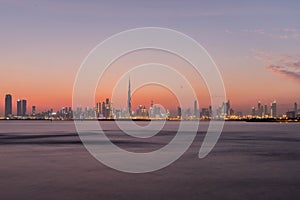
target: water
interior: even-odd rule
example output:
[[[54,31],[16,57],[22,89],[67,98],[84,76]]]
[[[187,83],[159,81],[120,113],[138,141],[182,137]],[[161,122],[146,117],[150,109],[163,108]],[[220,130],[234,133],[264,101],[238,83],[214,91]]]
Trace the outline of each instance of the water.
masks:
[[[90,155],[82,144],[75,130],[73,122],[23,121],[0,121],[0,199],[70,199],[74,200],[79,199],[300,199],[300,123],[261,123],[227,122],[221,137],[213,151],[204,159],[198,159],[198,152],[207,128],[207,122],[201,123],[198,134],[189,150],[178,160],[170,166],[155,172],[143,174],[129,174],[116,171],[105,166],[96,160]],[[173,138],[179,122],[168,122],[162,132],[149,139],[134,139],[122,133],[113,122],[101,122],[109,138],[120,147],[135,152],[147,152],[160,148]],[[148,122],[138,122],[145,126]]]

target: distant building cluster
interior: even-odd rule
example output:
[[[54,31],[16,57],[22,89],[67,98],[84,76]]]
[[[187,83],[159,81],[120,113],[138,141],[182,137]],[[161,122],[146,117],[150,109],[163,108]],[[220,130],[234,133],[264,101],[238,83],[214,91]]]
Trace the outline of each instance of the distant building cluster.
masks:
[[[23,99],[18,99],[16,103],[17,112],[15,116],[13,113],[13,109],[12,96],[11,94],[6,94],[5,97],[5,107],[4,105],[5,111],[5,118],[11,119],[14,118],[21,118],[28,117],[27,104],[27,100]],[[31,115],[34,115],[36,110],[35,106],[33,106]]]
[[[275,99],[271,104],[270,102],[270,107],[269,109],[267,104],[263,105],[259,100],[256,108],[254,105],[252,108],[251,117],[254,118],[277,118],[277,104]]]
[[[263,104],[259,101],[258,100],[257,107],[253,106],[252,109],[251,115],[248,117],[260,119],[279,118],[295,119],[299,119],[300,117],[300,111],[296,102],[295,101],[294,106],[292,110],[290,110],[283,114],[279,116],[277,110],[277,104],[275,99],[274,101],[269,104],[269,108],[267,104]]]
[[[36,107],[34,104],[31,108],[31,110],[28,109],[27,100],[25,99],[18,99],[16,102],[16,112],[14,115],[13,110],[12,94],[6,94],[5,97],[5,104],[4,108],[5,110],[4,115],[5,119],[55,119],[73,119],[73,113],[71,107],[65,107],[63,108],[59,111],[55,112],[51,109],[47,111],[39,113],[36,112]]]
[[[231,106],[230,101],[224,102],[217,108],[213,110],[211,105],[206,108],[198,108],[198,103],[196,99],[193,103],[193,109],[190,108],[184,109],[178,106],[176,114],[171,115],[169,109],[165,110],[160,106],[151,101],[148,109],[146,105],[139,105],[137,109],[132,109],[131,94],[131,84],[129,79],[127,102],[127,107],[123,109],[115,109],[112,103],[108,97],[103,101],[97,102],[95,106],[82,108],[80,107],[73,109],[70,107],[64,107],[58,111],[50,110],[38,113],[36,111],[36,106],[33,105],[29,111],[26,99],[18,99],[16,102],[16,114],[13,113],[13,109],[12,94],[5,94],[5,119],[34,119],[57,120],[72,120],[77,119],[81,120],[98,119],[148,119],[159,120],[163,119],[172,120],[208,120],[215,119],[236,120],[259,119],[300,119],[300,111],[296,102],[294,104],[294,108],[279,116],[277,112],[277,104],[275,100],[268,105],[260,102],[257,103],[257,107],[253,106],[250,115],[244,115],[240,112],[234,112]]]

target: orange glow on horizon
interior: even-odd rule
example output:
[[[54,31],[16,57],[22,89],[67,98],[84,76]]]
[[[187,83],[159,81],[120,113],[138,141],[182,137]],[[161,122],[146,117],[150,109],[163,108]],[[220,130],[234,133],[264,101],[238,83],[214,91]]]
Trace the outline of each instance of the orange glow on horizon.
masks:
[[[135,91],[132,95],[131,100],[132,98],[132,105],[133,109],[137,109],[139,105],[145,105],[148,109],[150,106],[152,100],[154,104],[158,104],[162,105],[165,109],[173,109],[180,105],[175,95],[168,89],[162,86],[158,85],[147,85],[142,87],[141,87]]]

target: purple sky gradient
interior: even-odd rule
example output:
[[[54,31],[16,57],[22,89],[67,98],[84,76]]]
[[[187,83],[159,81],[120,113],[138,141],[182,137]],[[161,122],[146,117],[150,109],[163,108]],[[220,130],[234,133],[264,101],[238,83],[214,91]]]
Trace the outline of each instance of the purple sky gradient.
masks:
[[[25,98],[29,100],[29,105],[35,104],[39,111],[53,107],[58,110],[61,106],[71,106],[72,88],[76,73],[82,61],[93,47],[110,36],[124,30],[140,27],[151,26],[170,28],[185,33],[196,40],[206,48],[218,66],[224,79],[227,95],[235,109],[247,112],[260,100],[265,105],[276,99],[282,110],[292,109],[294,101],[300,103],[300,77],[299,73],[300,49],[300,3],[296,1],[134,1],[13,1],[5,0],[0,2],[0,21],[1,27],[0,42],[0,78],[1,82],[0,89],[0,114],[3,114],[4,94],[9,93],[13,94],[14,101],[19,98]],[[201,107],[207,107],[209,103],[206,99],[199,103]],[[194,100],[187,100],[192,108]]]

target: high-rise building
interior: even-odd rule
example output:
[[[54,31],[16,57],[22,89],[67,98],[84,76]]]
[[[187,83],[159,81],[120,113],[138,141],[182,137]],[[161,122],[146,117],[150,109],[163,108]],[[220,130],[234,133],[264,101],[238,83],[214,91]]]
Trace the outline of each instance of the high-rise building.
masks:
[[[131,100],[131,86],[130,79],[129,77],[128,91],[128,92],[127,107],[129,115],[130,117],[132,115]]]
[[[102,103],[102,115],[105,119],[106,117],[106,106],[104,100]]]
[[[96,105],[96,114],[97,118],[100,116],[101,112],[101,102],[97,102]]]
[[[22,116],[25,116],[27,111],[27,101],[25,100],[20,101],[22,102]]]
[[[114,111],[113,104],[111,101],[109,104],[109,118],[112,119],[114,118]]]
[[[149,111],[149,118],[154,118],[155,117],[154,114],[154,103],[152,99],[151,101]]]
[[[271,104],[271,108],[270,113],[271,117],[276,118],[277,116],[277,104],[275,99]]]
[[[21,100],[17,100],[17,116],[21,116],[21,109],[22,111],[21,104]]]
[[[220,113],[222,117],[225,117],[230,115],[230,101],[228,100],[227,102],[223,102],[221,108],[221,113]]]
[[[17,100],[17,116],[24,116],[26,115],[27,107],[27,101],[23,99],[21,100]]]
[[[5,99],[5,117],[10,117],[8,116],[12,115],[12,96],[10,94],[6,94]]]
[[[212,106],[210,104],[209,109],[209,117],[213,117],[214,116],[213,113]]]
[[[100,116],[96,116],[101,118],[103,115],[103,118],[108,119],[112,119],[114,116],[113,108],[113,104],[109,101],[109,98],[106,98],[105,103],[103,100],[102,105],[102,107],[100,101],[97,105],[96,104],[97,108],[96,112],[101,114],[98,115]],[[102,111],[101,109],[102,108]]]
[[[137,116],[140,117],[144,118],[148,116],[148,113],[146,108],[144,104],[144,106],[140,105],[139,104],[139,108],[136,113]]]
[[[35,116],[36,114],[36,106],[32,106],[32,116]]]
[[[106,119],[110,118],[110,109],[111,111],[110,107],[110,103],[108,98],[106,98],[105,105],[105,114],[104,115]]]
[[[298,113],[298,109],[296,101],[294,104],[294,110],[296,117]]]
[[[261,103],[262,102],[258,101],[257,112],[258,117],[262,117],[262,108]]]
[[[230,101],[228,100],[226,104],[226,115],[230,115],[230,111],[231,107],[230,105]]]
[[[254,106],[252,108],[252,117],[255,117],[256,115],[256,110]]]
[[[181,120],[182,116],[182,110],[180,106],[179,108],[178,106],[177,111],[178,115],[177,113],[178,118],[180,118]]]
[[[268,109],[266,104],[264,107],[264,116],[267,116],[268,114]]]
[[[199,117],[198,110],[197,105],[198,107],[197,103],[198,105],[197,100],[195,100],[194,103],[194,115],[196,118]]]

